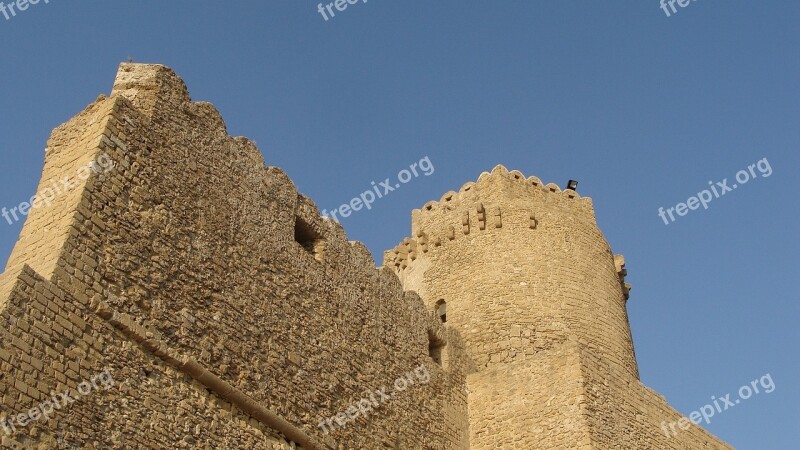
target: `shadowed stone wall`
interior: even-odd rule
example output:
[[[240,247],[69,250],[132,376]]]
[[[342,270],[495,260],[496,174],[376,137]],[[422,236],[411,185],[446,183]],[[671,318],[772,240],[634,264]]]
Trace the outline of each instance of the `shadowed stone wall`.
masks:
[[[33,209],[3,276],[19,287],[18,272],[57,288],[52,294],[74,328],[56,329],[52,317],[38,313],[30,290],[16,290],[3,300],[4,360],[0,389],[8,412],[22,412],[39,404],[41,394],[62,384],[77,385],[86,375],[109,367],[118,386],[86,398],[102,405],[90,411],[77,404],[46,423],[19,428],[13,438],[30,443],[49,435],[74,443],[99,442],[101,447],[117,446],[136,433],[138,446],[161,446],[171,441],[218,448],[268,448],[278,432],[263,433],[264,426],[242,418],[242,410],[256,416],[262,407],[306,434],[313,445],[349,448],[451,448],[466,432],[451,428],[442,418],[446,408],[466,417],[465,380],[456,357],[446,372],[429,355],[430,339],[445,340],[444,330],[414,293],[404,292],[394,273],[376,267],[364,244],[348,241],[340,225],[322,219],[314,203],[298,194],[290,179],[277,168],[265,167],[260,151],[248,139],[228,137],[223,121],[211,104],[191,102],[183,82],[169,69],[155,65],[122,64],[110,98],[101,97],[78,116],[56,130],[48,143],[42,186],[104,154],[113,159],[114,169],[94,174],[46,208]],[[366,395],[421,366],[429,370],[429,381],[395,393],[367,417],[359,417],[326,433],[319,424],[347,410]],[[239,399],[232,412],[215,405],[215,396]],[[129,417],[138,432],[127,431],[122,417]],[[208,412],[190,412],[199,400]],[[149,395],[158,399],[141,405],[136,401]],[[22,390],[15,385],[24,380],[36,380]],[[129,385],[147,392],[119,391]],[[26,362],[34,356],[42,364]]]

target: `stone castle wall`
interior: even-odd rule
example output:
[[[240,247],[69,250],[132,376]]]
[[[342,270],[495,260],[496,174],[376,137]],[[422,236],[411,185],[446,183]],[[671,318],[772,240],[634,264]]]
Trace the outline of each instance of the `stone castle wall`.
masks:
[[[596,225],[590,198],[581,198],[573,191],[562,191],[552,184],[545,187],[534,177],[528,179],[499,165],[490,173],[484,173],[477,182],[465,184],[459,193],[448,192],[439,203],[431,202],[413,213],[412,238],[386,254],[385,264],[396,269],[406,289],[415,291],[429,302],[446,301],[449,322],[463,337],[476,367],[522,360],[569,337],[581,338],[589,348],[620,369],[634,377],[638,375],[625,305],[625,295],[611,250]]]
[[[348,241],[340,225],[322,219],[314,203],[297,193],[289,178],[278,169],[265,167],[260,152],[250,140],[228,137],[222,120],[211,104],[191,102],[180,78],[162,66],[122,65],[111,98],[100,98],[72,121],[57,129],[48,145],[44,174],[68,172],[105,153],[115,162],[113,170],[93,175],[48,209],[33,210],[7,268],[27,266],[39,278],[62,288],[59,299],[83,322],[82,335],[107,342],[92,368],[120,365],[111,371],[118,381],[135,384],[141,371],[156,379],[151,390],[169,410],[204,395],[203,403],[212,403],[214,395],[241,400],[234,410],[258,404],[306,434],[312,445],[357,448],[453,448],[466,432],[447,426],[467,421],[444,421],[445,411],[459,411],[466,418],[466,394],[457,356],[446,372],[429,355],[430,340],[445,340],[444,330],[415,294],[403,291],[397,278],[390,270],[378,269],[363,244]],[[241,441],[241,448],[268,448],[266,439],[261,445],[243,445],[258,438],[258,428],[221,408],[212,408],[211,421],[188,420],[182,415],[155,416],[137,444],[154,446],[186,435],[216,449]],[[343,412],[363,397],[422,365],[430,371],[430,381],[397,393],[367,420],[362,417],[326,435],[319,422]],[[114,446],[113,433],[100,433],[123,422],[115,415],[96,413],[89,422],[63,415],[50,426],[24,429],[18,440],[35,440],[34,432]],[[26,348],[16,350],[4,339],[2,347],[12,353],[6,363],[10,375],[0,380],[0,394],[18,399],[8,408],[17,412],[36,405],[38,398],[15,391],[14,380],[28,378]],[[69,344],[38,355],[43,365],[52,367],[52,378],[63,372],[71,347],[84,345],[70,339]],[[7,310],[2,327],[17,339],[35,339]],[[21,314],[26,323],[49,326],[48,317]],[[119,402],[134,408],[131,394],[110,390]],[[184,374],[153,368],[157,361]],[[205,392],[193,390],[197,383],[214,385]],[[69,380],[77,385],[84,373],[75,371]],[[45,377],[41,388],[45,390],[54,383]],[[19,302],[33,302],[23,290]],[[195,425],[215,427],[196,433]],[[137,348],[136,358],[121,358]],[[121,341],[112,346],[110,332]],[[74,361],[87,362],[76,354]]]
[[[693,425],[687,430],[678,429],[677,435],[666,435],[662,428],[663,423],[677,422],[682,416],[669,405],[665,398],[638,381],[619,373],[600,358],[584,349],[580,349],[580,367],[586,407],[586,417],[588,422],[593,449],[651,449],[676,450],[699,449],[733,449],[700,427]]]
[[[485,173],[456,192],[447,192],[439,202],[430,202],[412,213],[412,236],[384,255],[384,265],[394,268],[406,289],[419,293],[430,309],[445,312],[446,326],[462,336],[467,354],[471,448],[575,448],[670,448],[655,435],[661,430],[651,419],[676,413],[640,383],[626,307],[630,286],[625,283],[625,259],[613,253],[596,224],[591,199],[580,197],[575,191],[559,189],[555,184],[544,185],[539,179],[498,166],[490,173]],[[700,442],[720,443],[700,430],[670,440],[678,448]],[[614,390],[596,380],[614,380]],[[618,427],[608,427],[611,421],[628,420]],[[656,447],[638,445],[659,442]]]
[[[349,241],[339,223],[322,218],[312,200],[300,195],[284,172],[266,165],[253,141],[230,137],[218,112],[208,103],[192,102],[182,81],[169,69],[160,65],[122,64],[109,97],[102,96],[54,132],[47,145],[40,192],[67,176],[74,182],[48,206],[32,209],[0,281],[0,419],[6,420],[107,371],[114,385],[97,389],[52,416],[2,434],[2,445],[16,448],[393,449],[728,448],[698,427],[670,440],[658,435],[661,420],[677,420],[677,414],[663,399],[639,383],[625,305],[628,291],[623,258],[614,257],[595,223],[590,200],[501,167],[413,214],[412,237],[385,255],[385,267],[377,268],[364,244]],[[390,394],[362,417],[353,406],[380,391]],[[399,390],[395,381],[421,367],[429,376]],[[108,158],[114,167],[86,171],[101,158]],[[441,300],[446,301],[446,323],[435,314]]]
[[[610,249],[596,225],[591,200],[579,197],[574,191],[561,192],[555,185],[544,186],[538,179],[498,166],[490,173],[483,174],[476,183],[466,183],[458,193],[451,192],[413,212],[413,237],[385,255],[385,264],[396,269],[406,289],[416,291],[434,308],[436,302],[446,301],[447,323],[463,337],[473,372],[468,379],[470,394],[471,444],[485,449],[493,442],[515,443],[513,448],[577,448],[588,441],[588,429],[576,403],[580,397],[578,359],[560,350],[570,340],[577,341],[635,380],[638,375],[625,305],[625,293]],[[548,401],[542,394],[558,394],[562,402]],[[542,390],[551,378],[562,385]],[[542,427],[546,422],[553,421],[562,426]],[[525,432],[539,429],[541,433]]]
[[[238,408],[136,344],[108,322],[93,313],[88,305],[59,286],[68,283],[61,271],[48,282],[29,266],[24,265],[14,272],[8,270],[0,279],[4,286],[0,336],[0,367],[4,376],[0,382],[3,404],[0,418],[5,424],[2,434],[2,447],[23,449],[110,448],[241,448],[292,449],[293,444],[277,432],[247,416]],[[55,399],[62,403],[48,418],[29,416],[38,419],[22,427],[18,420],[8,424],[9,419]],[[88,392],[82,385],[106,371],[112,375],[108,383],[97,382]],[[73,401],[61,399],[66,392]]]

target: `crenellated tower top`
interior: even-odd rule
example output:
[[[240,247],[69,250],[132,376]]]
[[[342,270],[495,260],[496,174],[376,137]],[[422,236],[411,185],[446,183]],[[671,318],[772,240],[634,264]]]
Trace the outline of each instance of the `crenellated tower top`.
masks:
[[[490,172],[483,172],[476,181],[464,184],[458,192],[448,191],[438,202],[432,201],[412,212],[412,235],[384,254],[384,266],[397,273],[405,289],[417,291],[431,311],[446,310],[447,324],[460,332],[477,369],[528,361],[544,349],[556,348],[566,341],[577,342],[618,370],[634,377],[638,375],[626,310],[629,286],[625,281],[625,261],[621,255],[614,255],[596,222],[592,200],[570,189],[561,189],[554,183],[545,184],[537,177],[525,177],[521,172],[498,165]]]
[[[562,190],[554,183],[545,184],[536,176],[525,177],[523,173],[517,170],[510,171],[502,165],[498,165],[490,172],[483,172],[475,182],[467,182],[457,192],[451,191],[444,194],[439,201],[429,201],[420,209],[412,210],[412,235],[393,249],[384,253],[384,265],[402,271],[421,252],[425,253],[471,234],[500,229],[519,231],[537,229],[540,221],[549,214],[565,215],[583,221],[595,222],[593,205],[591,198],[580,196],[576,191],[568,189]]]

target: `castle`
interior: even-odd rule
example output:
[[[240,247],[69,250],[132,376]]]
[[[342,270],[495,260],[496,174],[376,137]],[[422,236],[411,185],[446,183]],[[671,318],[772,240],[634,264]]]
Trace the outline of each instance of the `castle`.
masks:
[[[500,166],[413,213],[411,236],[385,254],[380,268],[362,243],[349,241],[338,222],[322,218],[316,204],[298,192],[284,171],[266,166],[260,152],[249,139],[229,136],[222,118],[211,104],[191,101],[183,81],[164,65],[121,64],[110,96],[102,96],[53,132],[47,144],[40,194],[55,180],[70,179],[74,186],[32,207],[0,281],[0,392],[3,448],[370,449],[728,449],[727,445],[696,425],[662,428],[681,419],[661,396],[640,383],[626,309],[629,289],[623,256],[613,254],[596,224],[591,199]],[[102,159],[114,162],[94,171]]]

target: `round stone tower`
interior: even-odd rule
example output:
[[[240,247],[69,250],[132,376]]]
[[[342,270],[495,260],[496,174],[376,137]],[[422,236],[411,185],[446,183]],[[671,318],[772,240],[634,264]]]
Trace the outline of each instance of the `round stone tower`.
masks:
[[[437,202],[430,202],[412,215],[412,237],[384,254],[385,266],[394,268],[406,289],[416,291],[432,311],[463,339],[471,373],[500,373],[496,378],[517,376],[544,365],[541,355],[562,348],[589,353],[625,378],[639,379],[626,308],[628,287],[624,282],[624,259],[620,256],[615,257],[596,223],[591,198],[582,198],[573,190],[562,190],[554,184],[543,185],[540,179],[498,166],[490,173],[483,173],[476,183],[467,183],[457,192],[448,192]],[[488,426],[493,422],[480,415],[494,415],[503,408],[510,414],[531,414],[531,406],[519,401],[525,390],[543,389],[541,380],[506,391],[502,379],[491,379],[489,387],[470,382],[470,397],[479,390],[490,389],[481,408],[470,407],[470,426]],[[580,398],[580,386],[564,398]],[[556,378],[564,374],[553,368]],[[473,440],[480,430],[472,429]]]

